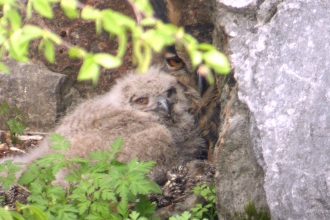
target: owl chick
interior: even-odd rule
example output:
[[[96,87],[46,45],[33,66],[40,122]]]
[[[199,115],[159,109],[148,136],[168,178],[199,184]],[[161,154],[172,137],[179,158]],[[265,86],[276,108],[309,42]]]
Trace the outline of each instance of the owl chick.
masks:
[[[199,156],[204,149],[204,143],[195,124],[193,116],[188,113],[188,101],[181,86],[174,77],[166,74],[157,67],[151,67],[147,73],[139,75],[135,73],[131,73],[119,80],[110,92],[96,99],[88,101],[82,104],[74,111],[65,117],[55,131],[57,133],[66,137],[72,144],[71,148],[67,151],[68,156],[73,156],[86,157],[90,151],[107,149],[110,143],[119,137],[124,135],[124,143],[118,156],[118,160],[126,162],[132,158],[137,157],[142,160],[155,160],[159,164],[168,164],[180,160],[185,161]]]
[[[67,140],[71,141],[71,146],[66,152],[66,156],[71,157],[85,157],[91,152],[99,150],[111,149],[109,145],[120,136],[124,136],[124,143],[121,148],[121,152],[117,155],[117,159],[122,162],[127,162],[136,157],[140,160],[148,161],[153,160],[157,162],[156,169],[183,163],[199,157],[205,149],[205,145],[204,141],[200,136],[200,131],[196,128],[193,116],[188,111],[189,106],[182,87],[177,81],[175,77],[169,75],[161,71],[159,67],[151,67],[146,74],[142,74],[130,73],[123,78],[119,79],[111,91],[100,97],[85,102],[81,104],[73,111],[66,116],[55,130],[55,133],[65,136]],[[52,152],[48,144],[44,144],[32,153],[14,159],[18,162],[23,162],[27,164],[44,155]],[[150,174],[154,179],[158,179],[157,175]]]

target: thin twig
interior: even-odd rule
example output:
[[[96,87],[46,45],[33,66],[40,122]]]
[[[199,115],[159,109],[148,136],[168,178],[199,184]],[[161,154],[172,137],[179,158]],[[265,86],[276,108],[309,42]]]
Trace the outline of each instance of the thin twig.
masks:
[[[17,183],[16,184],[16,185],[24,190],[29,193],[30,193],[32,192],[25,187]]]

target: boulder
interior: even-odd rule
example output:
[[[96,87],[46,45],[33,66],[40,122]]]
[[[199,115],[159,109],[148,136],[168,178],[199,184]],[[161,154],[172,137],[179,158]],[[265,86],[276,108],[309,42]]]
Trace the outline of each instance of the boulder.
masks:
[[[226,117],[221,128],[220,139],[216,151],[218,168],[218,207],[220,219],[228,219],[229,213],[244,212],[244,203],[250,201],[256,203],[257,208],[269,208],[272,219],[330,219],[330,131],[330,72],[330,54],[329,15],[330,1],[296,0],[283,1],[279,0],[259,0],[239,1],[217,0],[216,25],[218,30],[222,28],[229,38],[227,47],[230,60],[234,69],[234,77],[237,81],[237,105],[246,106],[239,116],[235,106],[229,113],[223,112],[222,117]],[[250,182],[242,177],[250,172]],[[246,135],[235,135],[239,128]],[[243,162],[250,158],[251,164]],[[251,191],[252,186],[259,188]],[[221,139],[226,134],[228,138]],[[224,106],[228,101],[223,100]]]
[[[9,59],[4,62],[10,70],[10,74],[0,73],[0,103],[7,102],[10,107],[17,107],[24,116],[27,117],[27,126],[30,131],[51,131],[56,122],[69,106],[76,102],[79,96],[78,92],[74,89],[72,87],[68,77],[62,74],[52,72],[45,67],[41,62],[25,63],[20,63]],[[0,129],[7,129],[2,119],[0,119]]]

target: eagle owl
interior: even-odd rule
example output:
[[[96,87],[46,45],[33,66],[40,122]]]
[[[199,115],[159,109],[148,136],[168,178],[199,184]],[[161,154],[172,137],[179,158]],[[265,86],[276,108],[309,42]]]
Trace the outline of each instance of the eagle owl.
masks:
[[[86,157],[89,152],[100,150],[111,149],[110,144],[118,138],[124,136],[124,143],[121,148],[121,152],[117,155],[117,159],[122,162],[127,162],[136,157],[140,160],[148,161],[153,160],[157,162],[156,169],[165,171],[168,167],[185,163],[201,156],[205,150],[205,145],[204,141],[200,136],[200,132],[196,125],[193,117],[188,111],[189,105],[183,89],[174,77],[161,71],[159,67],[151,67],[146,74],[142,74],[130,73],[124,77],[118,80],[116,85],[109,92],[104,95],[91,100],[86,101],[81,104],[64,118],[54,132],[64,136],[71,142],[71,146],[66,152],[66,156],[71,157]],[[14,158],[16,162],[23,162],[27,164],[44,155],[52,152],[48,144],[43,143],[41,147],[25,155]],[[157,182],[158,175],[150,175]],[[12,158],[3,158],[2,161],[7,160]]]
[[[152,63],[161,66],[162,70],[176,77],[179,82],[181,83],[184,88],[187,99],[188,98],[190,107],[189,108],[190,113],[193,114],[198,125],[202,132],[202,136],[206,141],[209,149],[208,156],[211,161],[213,148],[218,138],[218,129],[220,122],[220,94],[217,81],[212,85],[207,82],[205,78],[199,75],[197,70],[193,69],[189,55],[182,46],[173,45],[164,48],[162,52],[154,55]],[[170,22],[178,26],[180,25],[180,11],[172,4],[171,0],[151,0],[150,2],[154,8],[155,16],[162,20],[163,22],[168,23]]]

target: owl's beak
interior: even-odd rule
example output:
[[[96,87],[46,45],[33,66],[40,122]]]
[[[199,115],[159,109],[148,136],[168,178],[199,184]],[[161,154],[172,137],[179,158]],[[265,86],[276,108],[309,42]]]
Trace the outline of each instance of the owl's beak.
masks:
[[[166,98],[161,96],[156,99],[156,105],[154,109],[155,111],[168,115],[170,115],[171,110],[170,107],[171,107],[170,104]]]

